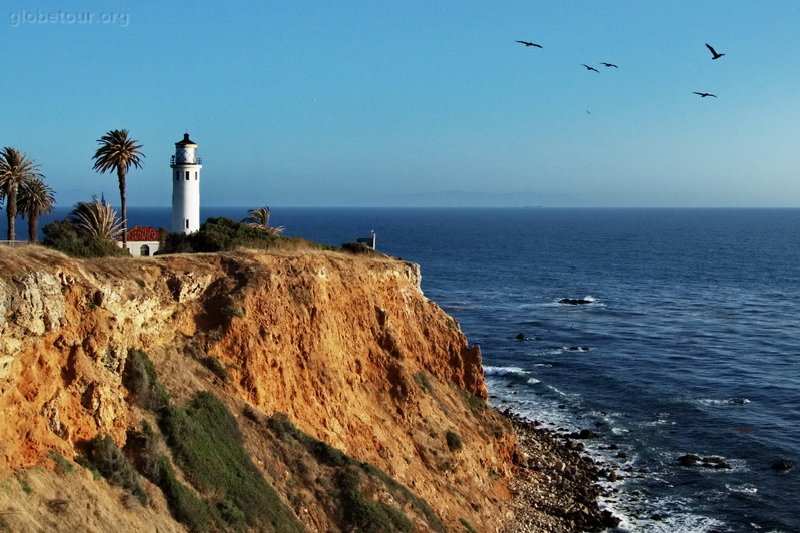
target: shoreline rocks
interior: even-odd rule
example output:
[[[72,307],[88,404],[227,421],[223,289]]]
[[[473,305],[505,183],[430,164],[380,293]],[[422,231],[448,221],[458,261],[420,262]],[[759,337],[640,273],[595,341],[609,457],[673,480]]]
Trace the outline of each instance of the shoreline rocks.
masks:
[[[604,492],[598,482],[601,478],[610,479],[608,471],[601,471],[591,458],[581,453],[583,446],[572,446],[563,442],[557,433],[540,427],[538,423],[526,419],[507,410],[501,413],[513,426],[520,444],[510,488],[512,495],[507,514],[508,519],[502,531],[506,533],[542,532],[561,533],[581,531],[600,531],[618,526],[620,520],[607,510],[599,510],[598,499]]]

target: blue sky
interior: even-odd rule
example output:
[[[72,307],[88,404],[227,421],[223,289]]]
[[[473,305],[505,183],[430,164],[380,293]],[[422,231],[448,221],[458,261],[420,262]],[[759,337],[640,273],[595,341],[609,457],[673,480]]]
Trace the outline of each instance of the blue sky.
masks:
[[[202,191],[204,205],[232,206],[511,205],[578,206],[800,206],[800,1],[783,1],[407,1],[262,1],[229,6],[220,2],[154,2],[10,0],[1,6],[0,146],[15,146],[37,160],[63,206],[102,193],[116,202],[116,177],[93,173],[91,159],[98,138],[111,129],[126,128],[144,145],[145,167],[128,175],[129,205],[169,205],[171,192],[169,158],[185,130],[190,132],[204,160]],[[706,41],[727,55],[713,63]],[[516,39],[539,42],[544,48],[524,48]],[[699,98],[692,91],[713,92],[718,98]],[[619,64],[619,69],[602,68],[601,61]],[[597,66],[599,73],[587,71],[581,63]]]

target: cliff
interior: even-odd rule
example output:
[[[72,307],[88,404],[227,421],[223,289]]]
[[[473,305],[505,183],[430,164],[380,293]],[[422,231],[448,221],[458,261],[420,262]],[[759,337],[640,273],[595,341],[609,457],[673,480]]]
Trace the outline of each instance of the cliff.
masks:
[[[209,391],[231,412],[249,461],[307,531],[348,530],[348,513],[379,506],[393,522],[421,531],[432,528],[496,530],[499,526],[517,441],[508,423],[485,405],[486,394],[479,348],[469,346],[457,323],[421,293],[419,266],[391,258],[316,251],[179,255],[139,259],[75,260],[40,247],[0,248],[0,479],[0,530],[99,529],[183,530],[169,492],[142,477],[147,503],[132,502],[121,490],[72,462],[73,458],[89,455],[98,435],[107,435],[131,457],[133,439],[158,426],[169,443],[163,412],[141,404],[124,379],[131,350],[147,355],[172,405],[187,409],[201,391]],[[225,497],[203,486],[189,469],[185,453],[162,444],[179,478],[201,499],[218,502]]]

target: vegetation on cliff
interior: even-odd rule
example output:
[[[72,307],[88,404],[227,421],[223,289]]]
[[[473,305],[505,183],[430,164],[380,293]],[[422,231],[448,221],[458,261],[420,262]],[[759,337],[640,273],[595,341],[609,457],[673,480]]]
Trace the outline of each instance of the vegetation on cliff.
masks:
[[[468,346],[456,323],[420,292],[417,266],[380,255],[349,256],[337,251],[267,253],[243,250],[218,254],[175,254],[153,259],[74,260],[40,246],[0,250],[0,470],[20,480],[0,485],[0,530],[102,530],[117,526],[128,531],[157,526],[160,531],[253,530],[253,512],[271,512],[263,523],[297,522],[302,530],[461,530],[465,521],[480,530],[495,530],[515,441],[486,403],[479,349]],[[51,459],[78,455],[102,478],[81,467],[67,474],[72,461]],[[88,461],[105,456],[105,467]],[[142,489],[145,505],[136,495]]]
[[[284,237],[273,231],[269,231],[257,225],[238,222],[222,217],[212,217],[205,221],[197,232],[187,234],[179,233],[170,233],[160,253],[215,252],[244,248],[263,250],[290,249],[321,249],[330,248],[296,237]]]

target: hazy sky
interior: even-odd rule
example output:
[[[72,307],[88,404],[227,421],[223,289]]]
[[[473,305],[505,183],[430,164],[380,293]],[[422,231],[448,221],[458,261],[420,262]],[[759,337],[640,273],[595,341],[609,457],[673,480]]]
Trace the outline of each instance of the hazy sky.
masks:
[[[350,1],[156,2],[4,0],[1,5],[0,146],[17,147],[39,162],[62,207],[101,193],[117,203],[116,176],[93,173],[91,157],[101,136],[110,129],[126,128],[144,145],[145,167],[128,174],[128,205],[169,205],[171,196],[170,154],[187,129],[203,156],[202,202],[215,206],[522,205],[571,206],[800,206],[800,0],[720,1]],[[712,62],[706,41],[727,55]],[[521,46],[516,39],[541,43],[542,49]],[[719,98],[701,98],[692,91],[715,93]],[[618,69],[602,67],[600,61],[618,64]],[[581,64],[594,65],[600,72],[587,71]]]

